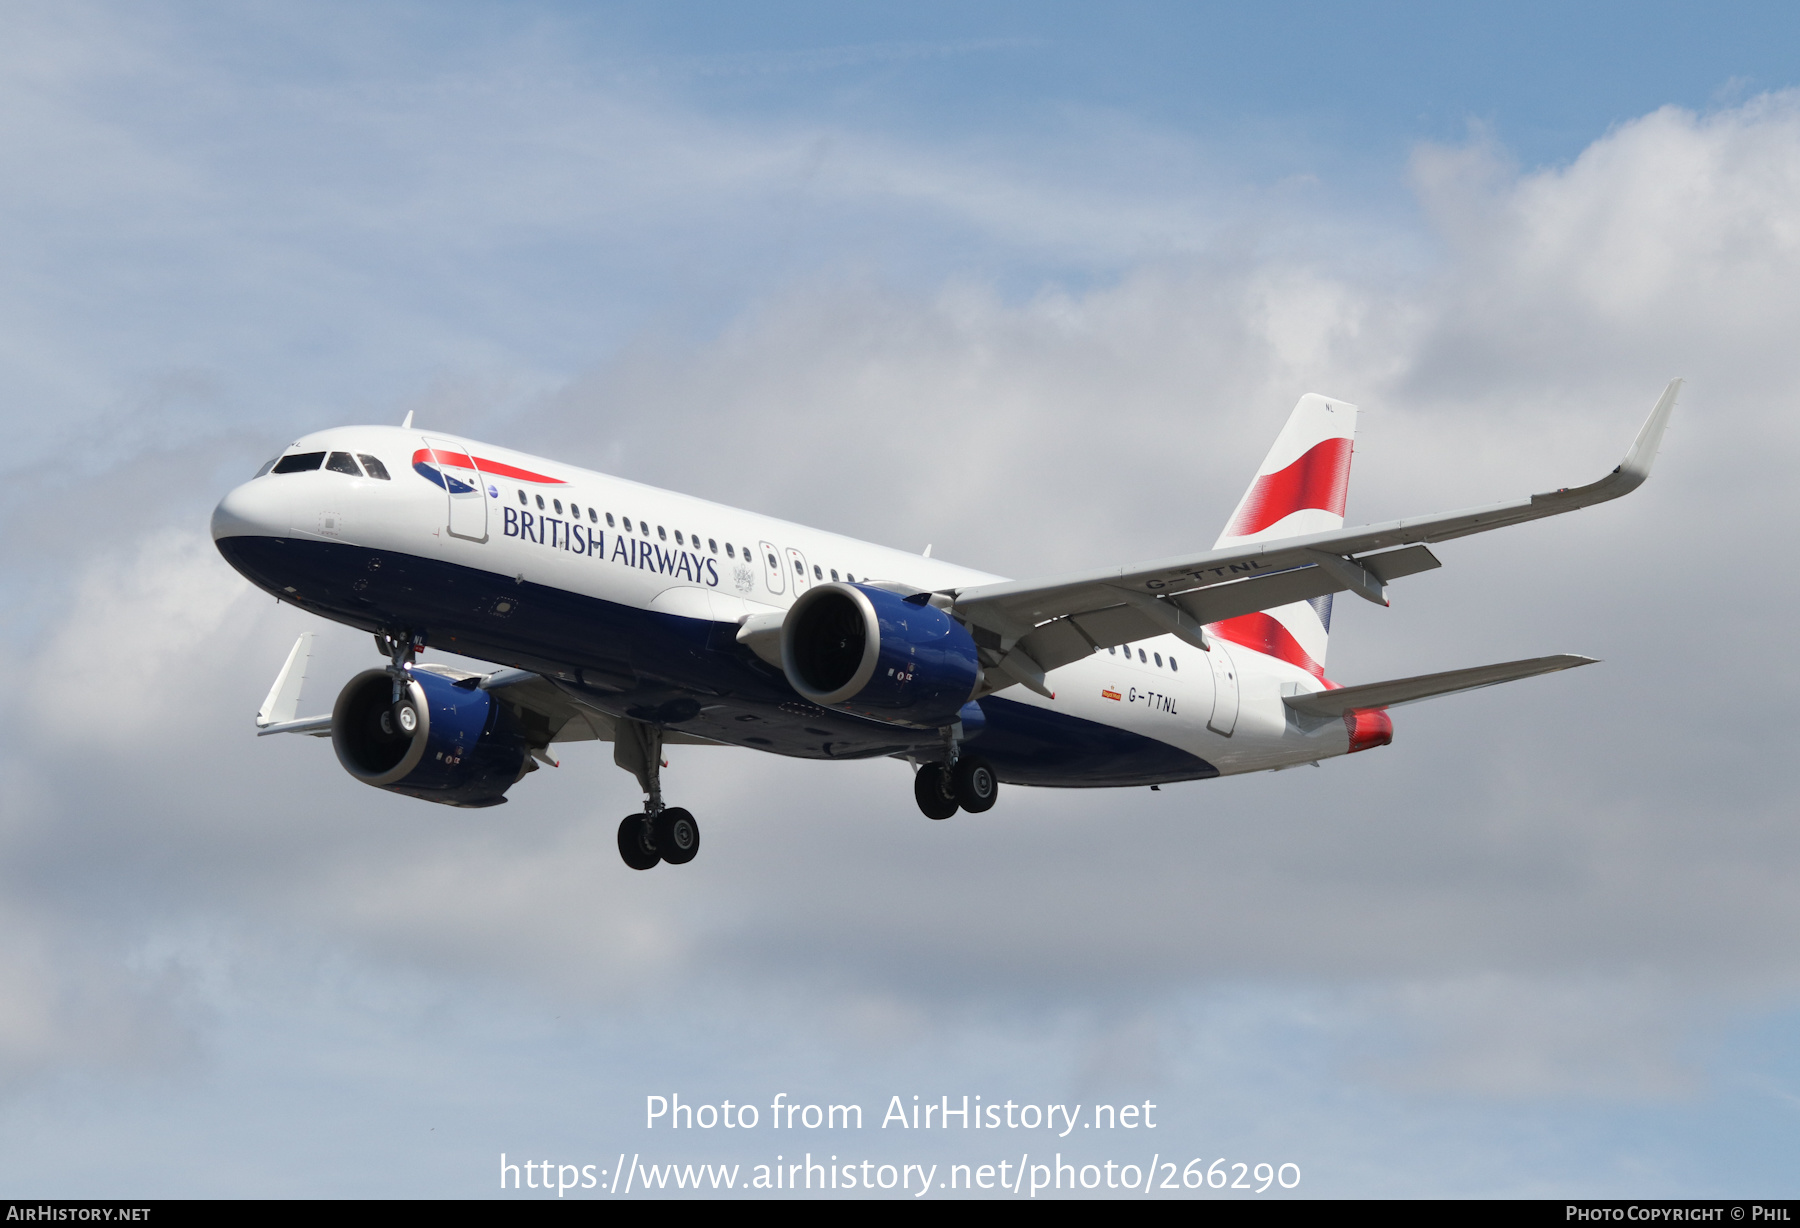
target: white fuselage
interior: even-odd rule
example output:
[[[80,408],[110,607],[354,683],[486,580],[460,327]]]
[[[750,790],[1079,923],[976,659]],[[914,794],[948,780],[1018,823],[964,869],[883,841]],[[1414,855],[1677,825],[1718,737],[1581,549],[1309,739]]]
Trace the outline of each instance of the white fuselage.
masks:
[[[805,589],[825,581],[896,582],[921,591],[953,590],[1000,580],[991,574],[471,440],[388,427],[346,427],[308,435],[283,454],[340,453],[378,458],[388,479],[325,469],[265,474],[229,492],[215,513],[212,532],[233,564],[275,595],[340,621],[378,630],[408,598],[390,592],[380,614],[356,603],[401,570],[449,587],[474,574],[527,591],[553,590],[630,611],[733,627],[749,615],[786,610]],[[1099,652],[1047,675],[1048,697],[1014,685],[998,697],[1048,716],[1112,728],[1178,749],[1222,775],[1277,768],[1343,754],[1351,748],[1347,727],[1337,719],[1300,728],[1282,702],[1283,695],[1322,690],[1325,684],[1299,666],[1214,638],[1209,654],[1168,635]],[[458,608],[441,593],[415,593],[433,647],[558,676],[567,670],[556,645],[523,631],[504,600],[471,581],[468,611],[449,621],[423,611]],[[284,573],[281,548],[250,567],[227,547],[230,539],[293,543],[285,552],[310,561]],[[687,666],[632,658],[634,670],[680,680]],[[472,458],[468,470],[440,459],[458,454]],[[414,465],[421,454],[448,486]]]

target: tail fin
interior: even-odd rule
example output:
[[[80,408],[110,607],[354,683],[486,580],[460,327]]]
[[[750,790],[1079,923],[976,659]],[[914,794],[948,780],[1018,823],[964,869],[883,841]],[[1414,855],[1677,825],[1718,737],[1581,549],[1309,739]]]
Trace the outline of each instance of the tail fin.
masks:
[[[1309,393],[1299,400],[1217,542],[1215,548],[1339,529],[1343,526],[1357,412],[1356,405]],[[1213,623],[1207,630],[1220,638],[1289,662],[1323,679],[1333,598],[1327,596]]]

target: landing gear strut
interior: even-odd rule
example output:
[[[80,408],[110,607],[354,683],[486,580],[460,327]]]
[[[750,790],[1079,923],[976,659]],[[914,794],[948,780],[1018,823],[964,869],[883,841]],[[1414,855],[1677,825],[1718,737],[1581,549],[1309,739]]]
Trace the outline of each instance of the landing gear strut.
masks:
[[[615,763],[636,775],[647,797],[644,812],[625,817],[618,829],[618,847],[622,860],[633,870],[649,870],[662,861],[675,866],[692,861],[699,851],[700,833],[696,819],[686,809],[665,806],[661,796],[660,777],[663,732],[660,726],[622,718],[615,723]]]
[[[380,726],[386,735],[410,738],[418,727],[419,717],[408,692],[409,676],[416,654],[424,648],[424,636],[408,630],[396,634],[380,633],[375,636],[376,647],[391,660],[387,670],[393,681],[390,709],[380,715]]]

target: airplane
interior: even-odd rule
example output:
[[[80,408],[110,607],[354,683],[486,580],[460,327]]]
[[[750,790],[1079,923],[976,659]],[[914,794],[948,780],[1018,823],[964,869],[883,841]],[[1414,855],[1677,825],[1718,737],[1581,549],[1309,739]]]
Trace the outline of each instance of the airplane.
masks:
[[[1343,521],[1358,407],[1317,393],[1301,397],[1211,551],[1021,581],[787,522],[470,439],[401,427],[349,426],[296,439],[218,503],[210,523],[216,547],[235,570],[280,601],[372,634],[385,663],[348,679],[328,715],[297,717],[313,635],[300,636],[256,717],[257,733],[328,736],[345,771],[373,787],[455,807],[492,807],[564,742],[612,741],[615,763],[635,776],[646,802],[618,826],[620,858],[636,871],[692,861],[700,846],[699,822],[662,796],[665,745],[737,746],[816,761],[892,758],[912,765],[916,805],[934,821],[992,808],[1001,783],[1066,788],[1150,786],[1305,765],[1390,744],[1394,706],[1593,663],[1568,653],[1345,687],[1324,676],[1333,598],[1344,592],[1385,607],[1389,583],[1440,566],[1429,545],[1590,506],[1626,495],[1647,479],[1683,384],[1669,382],[1620,465],[1594,483],[1473,508],[1346,529]],[[494,665],[484,673],[419,660],[428,647]]]

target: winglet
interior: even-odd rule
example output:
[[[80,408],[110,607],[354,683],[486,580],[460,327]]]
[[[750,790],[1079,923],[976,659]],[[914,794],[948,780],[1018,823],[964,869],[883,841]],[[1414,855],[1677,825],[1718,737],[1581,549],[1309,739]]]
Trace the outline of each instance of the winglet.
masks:
[[[313,633],[307,632],[299,637],[257,714],[255,722],[258,729],[294,721],[309,662]]]
[[[1641,429],[1635,441],[1616,471],[1629,482],[1629,489],[1641,484],[1649,475],[1684,383],[1683,378],[1675,378],[1670,382]]]
[[[1685,380],[1677,377],[1668,384],[1621,463],[1599,480],[1584,486],[1533,495],[1532,505],[1551,504],[1559,511],[1573,510],[1618,498],[1637,489],[1648,478]]]

